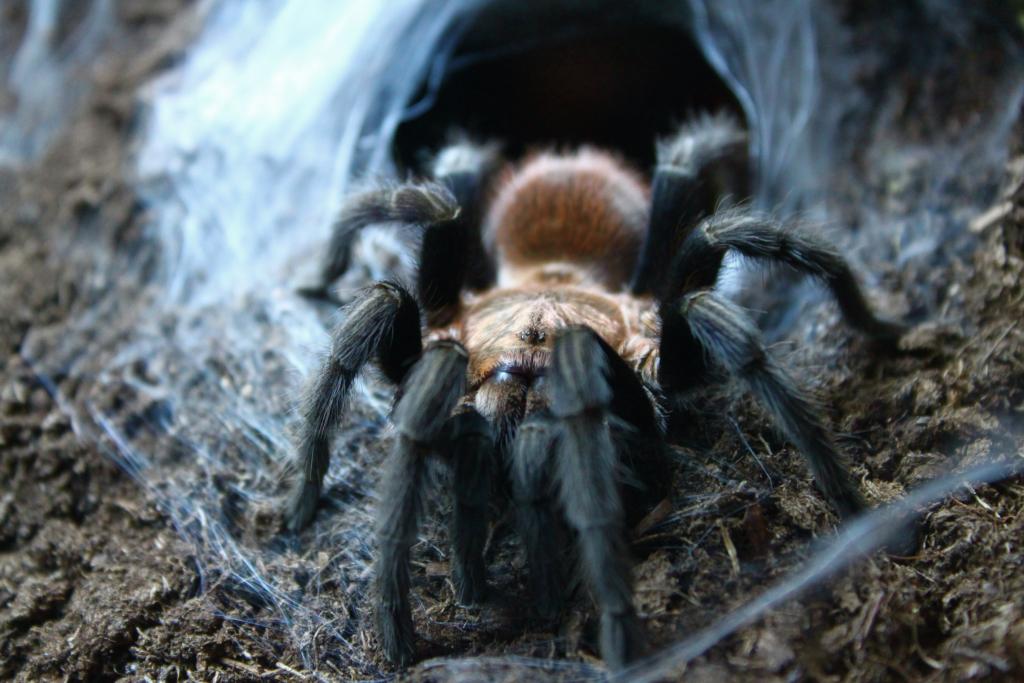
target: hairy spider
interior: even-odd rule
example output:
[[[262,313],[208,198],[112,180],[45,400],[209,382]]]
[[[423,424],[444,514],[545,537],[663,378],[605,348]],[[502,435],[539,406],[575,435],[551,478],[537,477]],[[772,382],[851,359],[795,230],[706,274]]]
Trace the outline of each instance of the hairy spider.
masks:
[[[811,235],[735,207],[712,212],[730,156],[743,149],[745,136],[729,118],[706,116],[688,124],[657,147],[658,162],[651,185],[611,154],[586,148],[570,154],[542,153],[504,172],[496,147],[460,142],[440,152],[433,165],[433,181],[374,188],[347,201],[333,233],[322,274],[324,289],[346,271],[352,240],[363,226],[388,223],[419,226],[422,230],[416,296],[394,282],[376,283],[355,301],[333,333],[332,348],[308,394],[298,456],[299,472],[287,511],[287,526],[297,531],[312,518],[328,464],[330,435],[355,375],[372,359],[399,389],[392,416],[396,437],[381,483],[377,536],[380,555],[375,568],[378,636],[389,660],[406,665],[414,656],[414,636],[409,599],[409,552],[415,540],[429,457],[437,456],[452,469],[452,577],[460,603],[478,603],[485,595],[484,546],[492,497],[513,503],[540,612],[556,615],[564,598],[563,538],[573,538],[586,582],[601,611],[600,651],[610,668],[621,667],[640,654],[644,639],[633,607],[627,533],[630,522],[667,494],[668,475],[663,417],[666,399],[718,381],[720,368],[741,379],[804,456],[822,492],[844,519],[864,510],[864,502],[813,402],[765,347],[754,323],[739,307],[713,289],[726,252],[786,264],[827,284],[848,323],[877,339],[892,343],[903,329],[872,314],[847,263],[832,246]]]

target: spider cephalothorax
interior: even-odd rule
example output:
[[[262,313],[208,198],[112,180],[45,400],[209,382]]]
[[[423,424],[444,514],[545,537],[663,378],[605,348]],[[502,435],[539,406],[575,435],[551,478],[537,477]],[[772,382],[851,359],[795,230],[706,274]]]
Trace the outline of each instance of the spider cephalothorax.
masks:
[[[877,339],[892,342],[902,329],[872,314],[846,262],[825,242],[735,207],[711,212],[728,159],[743,147],[744,137],[729,119],[706,117],[687,125],[658,148],[658,163],[651,185],[610,154],[587,148],[571,154],[539,154],[504,172],[495,147],[460,143],[446,149],[435,159],[432,182],[381,187],[350,198],[338,220],[323,271],[324,288],[346,270],[352,239],[363,226],[379,223],[413,224],[423,229],[416,295],[393,283],[377,283],[353,303],[333,334],[332,348],[308,394],[299,454],[300,472],[287,510],[288,526],[298,530],[312,518],[329,458],[329,437],[355,375],[372,359],[400,390],[392,415],[396,439],[382,482],[377,534],[378,634],[387,657],[402,664],[412,660],[414,639],[409,601],[409,552],[415,538],[428,458],[437,456],[452,468],[452,574],[460,602],[478,602],[485,594],[484,544],[492,495],[510,499],[525,547],[539,610],[554,614],[563,600],[561,531],[568,531],[576,545],[583,576],[602,612],[600,646],[608,666],[620,667],[642,651],[642,634],[633,609],[626,528],[666,493],[667,471],[662,414],[671,397],[717,381],[719,367],[741,379],[805,456],[821,490],[844,518],[858,513],[865,505],[813,403],[765,348],[755,325],[739,307],[713,291],[724,256],[732,249],[747,257],[781,262],[824,281],[850,323]]]

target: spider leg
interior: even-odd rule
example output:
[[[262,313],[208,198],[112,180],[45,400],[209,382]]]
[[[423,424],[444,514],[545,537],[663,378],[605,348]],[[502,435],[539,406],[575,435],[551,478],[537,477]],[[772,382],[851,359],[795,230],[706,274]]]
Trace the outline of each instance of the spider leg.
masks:
[[[360,230],[371,225],[392,224],[419,227],[422,231],[418,274],[417,297],[430,325],[445,324],[455,310],[466,275],[468,259],[466,246],[467,223],[460,218],[460,206],[448,188],[439,183],[407,183],[376,188],[354,196],[347,201],[335,223],[322,266],[319,285],[303,291],[310,296],[329,299],[328,288],[349,268],[351,247]]]
[[[321,268],[321,284],[325,289],[347,271],[350,264],[351,246],[361,230],[371,225],[392,224],[419,226],[424,227],[451,222],[458,216],[459,208],[455,199],[445,187],[433,183],[421,184],[406,183],[395,185],[384,185],[353,195],[346,200],[332,229],[332,233]]]
[[[467,359],[466,351],[458,343],[444,341],[428,345],[402,384],[402,394],[394,410],[392,419],[396,432],[393,450],[386,464],[380,491],[377,526],[377,538],[380,551],[375,577],[380,599],[377,615],[378,632],[384,652],[390,661],[403,665],[411,662],[414,652],[414,635],[409,602],[409,551],[415,540],[418,520],[427,483],[427,457],[436,447],[448,418],[464,390]]]
[[[897,341],[906,329],[900,324],[877,317],[867,302],[848,263],[832,245],[806,232],[791,228],[785,228],[769,218],[743,210],[728,209],[720,211],[704,220],[685,240],[673,263],[668,280],[668,291],[662,300],[673,300],[689,292],[713,286],[717,278],[725,254],[732,248],[746,257],[781,262],[804,274],[818,278],[830,289],[848,323],[876,340],[889,343]]]
[[[331,349],[315,381],[307,390],[302,409],[303,421],[300,433],[296,474],[286,511],[286,527],[295,532],[307,525],[314,515],[322,484],[329,462],[331,433],[339,418],[353,380],[367,362],[375,355],[385,375],[394,383],[399,383],[420,352],[421,342],[418,307],[409,293],[399,286],[391,283],[377,283],[348,307],[346,318],[333,330]]]
[[[616,358],[594,332],[586,328],[572,328],[556,339],[549,374],[550,411],[558,421],[560,431],[555,451],[555,473],[560,501],[569,524],[576,531],[581,563],[589,587],[601,609],[600,649],[605,662],[613,669],[621,668],[640,654],[643,637],[632,603],[629,551],[626,539],[624,506],[620,495],[618,476],[621,463],[609,423],[616,421],[611,409],[615,402],[613,379],[616,375]]]
[[[450,442],[450,454],[453,473],[453,487],[454,507],[450,530],[453,548],[452,577],[459,603],[466,605],[476,604],[483,601],[486,591],[486,573],[484,559],[484,548],[487,536],[488,514],[495,446],[491,427],[484,417],[473,409],[456,415],[449,421],[447,437]]]
[[[495,277],[495,265],[483,246],[481,226],[483,217],[483,207],[487,189],[501,163],[500,149],[496,143],[481,144],[462,138],[446,146],[435,157],[432,168],[432,176],[451,191],[462,210],[458,218],[458,243],[452,237],[439,242],[443,255],[451,254],[453,244],[465,243],[465,286],[479,291],[493,284]],[[439,259],[440,264],[446,259]]]
[[[788,439],[795,444],[805,458],[821,490],[841,516],[848,519],[865,509],[865,503],[814,403],[790,375],[768,352],[754,323],[739,307],[707,290],[689,293],[673,309],[663,309],[663,333],[658,381],[671,391],[692,386],[709,372],[709,361],[715,361],[741,380],[766,409]]]
[[[686,235],[684,231],[689,230],[702,216],[713,211],[718,197],[733,192],[745,197],[748,192],[744,178],[718,177],[728,172],[729,161],[735,167],[737,158],[743,160],[747,136],[730,116],[702,116],[684,125],[671,137],[659,143],[657,149],[657,164],[652,183],[651,206],[647,232],[631,281],[632,292],[636,295],[647,294],[664,282],[670,265],[668,254],[673,253]]]
[[[555,512],[554,488],[552,484],[553,466],[552,458],[558,435],[558,423],[548,411],[542,410],[531,415],[519,426],[512,448],[512,482],[518,530],[525,548],[538,611],[545,618],[554,617],[561,609],[565,596],[564,567],[561,561],[564,551],[563,527]]]

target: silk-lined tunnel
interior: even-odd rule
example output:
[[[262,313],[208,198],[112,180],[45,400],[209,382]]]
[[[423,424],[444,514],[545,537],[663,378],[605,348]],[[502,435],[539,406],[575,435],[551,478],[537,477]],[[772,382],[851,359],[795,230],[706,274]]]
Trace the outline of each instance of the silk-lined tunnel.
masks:
[[[547,3],[543,8],[498,0],[481,8],[458,25],[450,36],[448,52],[441,52],[413,100],[396,135],[394,153],[401,167],[417,168],[427,151],[439,149],[450,135],[460,130],[476,138],[500,141],[507,156],[515,158],[534,148],[588,144],[613,150],[645,170],[654,163],[654,140],[694,113],[728,111],[743,119],[738,101],[694,41],[687,14],[677,6],[670,12],[606,3],[601,12],[574,2]]]

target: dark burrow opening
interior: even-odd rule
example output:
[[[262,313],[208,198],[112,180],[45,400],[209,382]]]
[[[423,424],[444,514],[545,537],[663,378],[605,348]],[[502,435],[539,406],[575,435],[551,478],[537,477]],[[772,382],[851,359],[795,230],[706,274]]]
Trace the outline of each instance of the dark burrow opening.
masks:
[[[646,170],[654,163],[654,139],[669,133],[675,125],[698,112],[732,111],[742,120],[741,108],[730,89],[709,64],[690,33],[688,17],[600,2],[583,7],[569,0],[543,6],[497,1],[486,6],[453,32],[452,48],[425,80],[397,131],[394,150],[396,159],[402,169],[420,169],[427,154],[442,147],[453,132],[465,131],[475,138],[500,140],[507,156],[513,159],[536,148],[590,144],[612,149]]]

